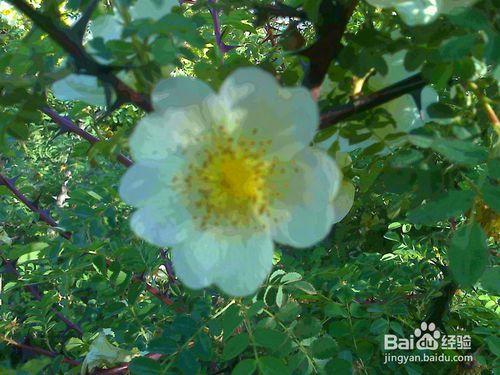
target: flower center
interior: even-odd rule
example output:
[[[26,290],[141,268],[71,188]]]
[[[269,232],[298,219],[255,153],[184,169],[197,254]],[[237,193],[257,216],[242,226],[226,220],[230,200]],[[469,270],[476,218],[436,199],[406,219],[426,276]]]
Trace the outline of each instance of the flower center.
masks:
[[[269,203],[274,194],[269,187],[268,180],[273,171],[275,162],[263,159],[270,142],[259,142],[243,139],[236,140],[224,132],[208,136],[209,139],[201,139],[202,146],[195,152],[179,187],[187,200],[186,205],[203,230],[208,226],[237,227],[243,227],[259,225],[258,218],[268,212]]]

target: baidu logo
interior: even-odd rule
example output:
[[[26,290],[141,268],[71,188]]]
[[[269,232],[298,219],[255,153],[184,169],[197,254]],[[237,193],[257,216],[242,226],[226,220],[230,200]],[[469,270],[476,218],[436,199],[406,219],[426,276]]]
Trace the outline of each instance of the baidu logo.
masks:
[[[436,327],[434,323],[430,323],[422,322],[419,328],[414,329],[414,335],[416,342],[416,349],[423,350],[434,350],[438,349],[439,345],[439,341],[441,334],[439,330],[436,330]]]
[[[442,335],[434,323],[422,322],[419,327],[415,329],[413,333],[407,338],[401,338],[393,334],[388,334],[384,335],[384,350],[431,350],[433,351],[439,349],[455,349],[468,350],[471,346],[471,339],[469,335]]]

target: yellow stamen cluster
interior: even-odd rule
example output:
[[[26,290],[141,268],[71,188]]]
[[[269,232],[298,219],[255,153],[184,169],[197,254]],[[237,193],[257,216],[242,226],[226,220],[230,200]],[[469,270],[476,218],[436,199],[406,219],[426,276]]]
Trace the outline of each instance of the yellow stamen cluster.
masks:
[[[259,217],[269,214],[269,203],[278,194],[270,189],[269,178],[275,171],[276,162],[264,158],[272,141],[256,141],[240,137],[236,138],[228,134],[223,128],[218,128],[216,134],[210,133],[197,140],[199,148],[192,156],[187,170],[180,179],[178,177],[175,184],[180,190],[187,201],[187,206],[202,229],[211,226],[233,227],[237,228],[259,226]]]

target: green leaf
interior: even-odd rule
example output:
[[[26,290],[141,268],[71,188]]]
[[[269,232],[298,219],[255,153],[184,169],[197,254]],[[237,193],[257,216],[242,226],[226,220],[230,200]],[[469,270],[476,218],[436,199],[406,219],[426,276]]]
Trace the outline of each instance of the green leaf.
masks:
[[[470,53],[472,48],[476,45],[476,39],[477,39],[475,34],[467,34],[463,36],[453,37],[445,41],[440,48],[441,58],[445,61],[450,61],[457,60],[465,56]]]
[[[249,343],[249,338],[247,333],[242,333],[228,340],[224,348],[222,357],[226,360],[232,359],[244,351],[248,347]]]
[[[484,200],[487,205],[491,208],[498,213],[500,213],[500,186],[493,184],[487,181],[483,185],[481,188],[481,192]]]
[[[437,64],[433,63],[428,63],[423,66],[422,73],[425,78],[432,83],[438,88],[443,88],[447,86],[449,81],[452,76],[453,72],[453,66],[448,63]]]
[[[151,48],[151,52],[154,56],[155,60],[158,64],[163,66],[166,65],[171,64],[175,61],[176,57],[176,50],[170,38],[162,37],[157,39],[152,43]]]
[[[500,158],[496,158],[489,161],[488,166],[488,173],[491,177],[496,179],[500,179]]]
[[[255,360],[253,359],[245,359],[237,364],[235,368],[233,369],[232,374],[233,375],[249,375],[253,374],[256,369],[257,365]]]
[[[294,327],[294,333],[300,338],[305,338],[314,336],[318,334],[321,330],[322,326],[321,322],[317,318],[310,316],[305,316],[299,320],[298,324]]]
[[[329,374],[347,375],[351,375],[352,373],[352,364],[349,362],[343,359],[337,358],[331,360],[326,364],[325,368],[325,372]]]
[[[230,337],[235,328],[239,326],[242,323],[243,319],[240,315],[240,309],[235,305],[231,305],[225,312],[222,318],[222,328],[224,332],[224,339]]]
[[[448,14],[447,17],[451,22],[457,26],[472,29],[477,31],[482,30],[487,30],[491,28],[490,23],[488,17],[482,10],[476,8],[470,7],[463,11],[464,12]]]
[[[431,225],[439,221],[440,221],[455,217],[462,214],[472,207],[475,196],[474,192],[470,191],[462,191],[452,190],[433,201],[428,202],[424,205],[408,212],[407,216],[409,221],[416,224],[424,224]]]
[[[276,305],[279,307],[281,307],[283,304],[284,299],[283,286],[280,285],[277,290],[275,301],[276,301]]]
[[[296,272],[292,272],[285,274],[281,279],[281,283],[285,284],[292,283],[298,281],[302,279],[302,275]]]
[[[496,295],[500,295],[500,266],[494,266],[486,268],[480,280],[481,286],[489,292]]]
[[[178,366],[185,375],[198,374],[201,367],[199,362],[195,356],[192,350],[185,350],[180,353],[178,360]]]
[[[254,331],[255,344],[261,346],[273,349],[277,349],[283,344],[286,339],[286,335],[279,331],[271,329],[265,328],[259,328]]]
[[[282,360],[278,358],[270,356],[265,356],[258,359],[258,365],[263,375],[285,375],[290,373],[287,368],[284,364]]]
[[[462,227],[458,229],[452,239],[450,247],[448,251],[448,256],[450,269],[455,280],[463,287],[471,287],[478,281],[486,268],[488,261],[488,251],[485,233],[479,224],[474,222],[474,223]]]
[[[460,164],[473,166],[485,162],[487,158],[488,154],[487,150],[483,147],[475,144],[469,141],[442,139],[437,139],[432,142],[431,146],[434,150],[453,162]]]
[[[314,341],[311,349],[314,357],[320,359],[326,359],[331,357],[338,352],[338,345],[336,341],[330,337],[326,336]]]
[[[324,309],[324,312],[327,317],[347,317],[348,313],[345,307],[341,304],[332,302],[332,303],[327,304]]]
[[[70,351],[74,349],[79,349],[83,347],[84,346],[84,342],[80,339],[75,337],[72,337],[66,342],[65,346],[65,350]]]
[[[500,355],[500,338],[497,336],[490,336],[485,339],[485,340],[492,354],[499,358]]]
[[[389,322],[387,319],[379,318],[372,323],[370,327],[370,332],[374,334],[375,335],[379,335],[385,333],[387,333],[389,329]]]
[[[310,283],[306,281],[299,281],[293,284],[293,287],[298,289],[306,293],[306,294],[313,295],[317,294],[317,292],[314,286]]]
[[[281,307],[276,316],[280,320],[284,322],[287,322],[292,320],[296,318],[300,313],[301,309],[300,305],[296,302],[295,301],[291,301]]]
[[[157,362],[152,359],[145,357],[137,357],[132,360],[130,364],[129,369],[132,375],[154,375],[161,374],[161,365]]]

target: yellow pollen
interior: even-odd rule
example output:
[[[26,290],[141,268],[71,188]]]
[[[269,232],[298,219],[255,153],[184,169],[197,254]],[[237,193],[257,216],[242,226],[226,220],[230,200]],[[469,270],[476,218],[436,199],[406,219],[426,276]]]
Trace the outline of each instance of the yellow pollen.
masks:
[[[198,218],[199,225],[203,228],[207,226],[220,226],[243,227],[255,225],[259,225],[257,218],[267,213],[270,201],[274,197],[268,183],[269,176],[273,173],[275,162],[264,159],[269,142],[264,145],[245,139],[234,139],[223,131],[217,135],[208,135],[198,150],[193,151],[193,158],[179,184],[174,184],[182,193],[193,216]]]

